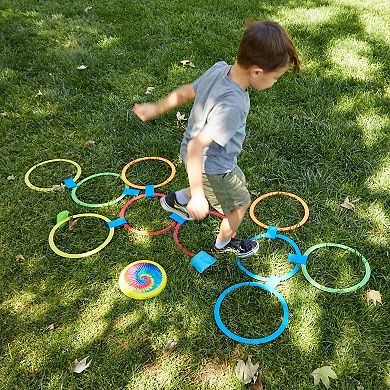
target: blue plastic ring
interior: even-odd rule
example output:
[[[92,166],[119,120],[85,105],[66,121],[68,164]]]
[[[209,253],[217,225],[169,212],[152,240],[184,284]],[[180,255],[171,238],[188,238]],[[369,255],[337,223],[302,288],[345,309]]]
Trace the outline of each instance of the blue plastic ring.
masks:
[[[251,272],[242,265],[240,260],[238,257],[237,262],[237,264],[239,268],[249,276],[255,279],[260,281],[267,282],[268,278],[255,274]],[[294,241],[288,237],[284,235],[280,234],[277,233],[274,237],[279,238],[285,241],[291,245],[295,251],[297,255],[301,255],[300,249]],[[280,281],[284,281],[290,278],[295,275],[298,271],[300,267],[300,264],[295,264],[294,268],[288,273],[280,277]],[[251,240],[255,240],[259,238],[266,238],[266,234],[259,234],[249,239]]]
[[[288,323],[289,313],[287,304],[283,297],[275,290],[263,284],[255,282],[243,282],[232,286],[223,291],[217,300],[214,309],[214,317],[217,324],[221,331],[230,338],[236,341],[241,343],[252,344],[261,344],[269,342],[273,340],[279,336],[285,329]],[[237,335],[229,330],[223,323],[220,317],[220,310],[221,304],[226,295],[232,291],[243,286],[252,286],[260,288],[269,292],[277,297],[281,304],[283,309],[283,320],[280,326],[275,332],[268,336],[261,338],[245,338]]]

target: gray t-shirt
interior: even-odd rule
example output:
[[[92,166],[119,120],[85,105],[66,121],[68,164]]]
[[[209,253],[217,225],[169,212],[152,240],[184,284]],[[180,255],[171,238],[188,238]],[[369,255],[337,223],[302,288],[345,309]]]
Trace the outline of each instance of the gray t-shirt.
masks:
[[[228,77],[231,66],[222,61],[215,64],[192,84],[196,95],[181,146],[181,154],[185,163],[187,163],[187,148],[189,140],[198,135],[200,131],[205,131],[213,141],[204,151],[204,159],[203,172],[209,174],[221,174],[231,171],[237,164],[237,157],[241,151],[245,135],[245,126],[250,104],[249,94],[241,86]]]

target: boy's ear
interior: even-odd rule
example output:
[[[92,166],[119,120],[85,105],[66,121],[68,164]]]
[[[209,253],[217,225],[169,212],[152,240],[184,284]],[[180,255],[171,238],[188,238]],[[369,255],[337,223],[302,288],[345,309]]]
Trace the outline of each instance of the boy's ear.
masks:
[[[250,68],[250,73],[251,77],[257,78],[257,77],[261,76],[264,72],[265,71],[261,68],[255,65]]]

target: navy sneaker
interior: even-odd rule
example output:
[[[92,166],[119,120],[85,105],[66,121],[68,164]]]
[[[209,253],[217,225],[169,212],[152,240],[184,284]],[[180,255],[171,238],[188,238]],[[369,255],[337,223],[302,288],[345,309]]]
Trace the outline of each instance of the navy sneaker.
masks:
[[[187,212],[186,207],[177,202],[177,200],[174,192],[160,198],[160,203],[163,209],[170,212],[175,213],[182,217],[183,219],[188,220],[193,220],[189,216]]]
[[[217,249],[215,246],[215,241],[211,250],[213,254],[218,254],[232,252],[236,253],[239,258],[244,258],[253,255],[257,252],[259,248],[259,244],[257,241],[253,240],[237,239],[239,238],[232,237],[230,242],[221,249]]]

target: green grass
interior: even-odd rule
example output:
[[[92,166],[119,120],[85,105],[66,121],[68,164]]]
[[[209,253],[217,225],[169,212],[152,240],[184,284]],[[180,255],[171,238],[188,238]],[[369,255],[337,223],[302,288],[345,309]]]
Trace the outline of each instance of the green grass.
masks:
[[[244,389],[233,373],[238,358],[260,363],[265,389],[297,390],[315,388],[310,373],[317,367],[331,365],[339,377],[331,382],[331,389],[378,390],[390,388],[389,331],[390,165],[389,8],[387,0],[353,0],[177,1],[58,1],[3,0],[0,6],[0,127],[2,158],[0,165],[1,200],[0,215],[0,389]],[[233,63],[246,19],[272,18],[287,27],[301,54],[303,66],[299,77],[284,76],[270,91],[252,92],[245,147],[239,161],[254,197],[272,191],[287,191],[297,194],[309,204],[310,219],[303,227],[288,233],[303,251],[320,242],[342,243],[363,253],[373,269],[368,285],[352,294],[338,295],[321,292],[310,285],[301,272],[278,287],[290,310],[289,326],[276,341],[255,347],[236,343],[223,335],[213,321],[214,302],[226,287],[250,279],[236,267],[234,257],[226,256],[202,274],[197,273],[176,246],[170,232],[153,237],[136,235],[124,229],[117,229],[109,246],[94,256],[72,260],[54,255],[47,242],[58,212],[68,210],[73,214],[96,212],[115,220],[125,201],[100,209],[88,209],[73,202],[68,192],[42,193],[28,189],[23,179],[30,166],[55,157],[74,160],[82,166],[81,179],[98,172],[120,172],[129,161],[144,156],[162,156],[174,162],[178,171],[172,182],[158,190],[164,193],[187,185],[186,174],[178,152],[184,127],[177,123],[175,111],[145,125],[125,113],[135,102],[155,101],[183,83],[191,82],[219,59]],[[283,312],[277,300],[264,292],[246,288],[227,296],[220,313],[227,325],[245,337],[261,337],[277,328]],[[141,259],[157,260],[166,270],[169,282],[162,295],[141,302],[126,298],[116,284],[120,272],[128,263]],[[308,270],[315,279],[333,288],[357,283],[365,270],[357,257],[338,250],[323,249],[311,254]],[[109,232],[102,221],[83,218],[75,231],[60,228],[55,243],[63,250],[81,252],[100,244]],[[283,241],[261,240],[260,254],[243,262],[251,271],[266,275],[291,269],[284,261],[290,248]],[[303,212],[296,201],[277,197],[263,200],[256,209],[256,216],[266,224],[283,225],[298,222]],[[141,199],[128,208],[126,216],[136,229],[157,230],[171,223],[154,199]],[[207,250],[218,228],[218,220],[214,217],[182,226],[179,239],[190,251]],[[113,176],[93,179],[78,190],[80,200],[101,203],[116,198],[123,187]],[[30,177],[34,185],[50,187],[75,172],[75,168],[61,163],[39,167]],[[159,162],[143,162],[129,171],[128,178],[137,183],[162,181],[170,170]],[[80,375],[69,373],[69,365],[88,355],[93,359],[90,367]],[[246,217],[238,235],[249,236],[265,232]],[[369,288],[381,291],[383,305],[368,306],[364,296]],[[175,352],[163,357],[163,346],[172,339],[179,341]],[[339,207],[347,195],[357,205],[354,213]],[[193,61],[195,68],[180,66],[183,58]],[[144,95],[148,86],[156,87],[151,95]],[[88,140],[96,141],[89,149],[83,146]],[[191,105],[179,109],[188,116]]]

